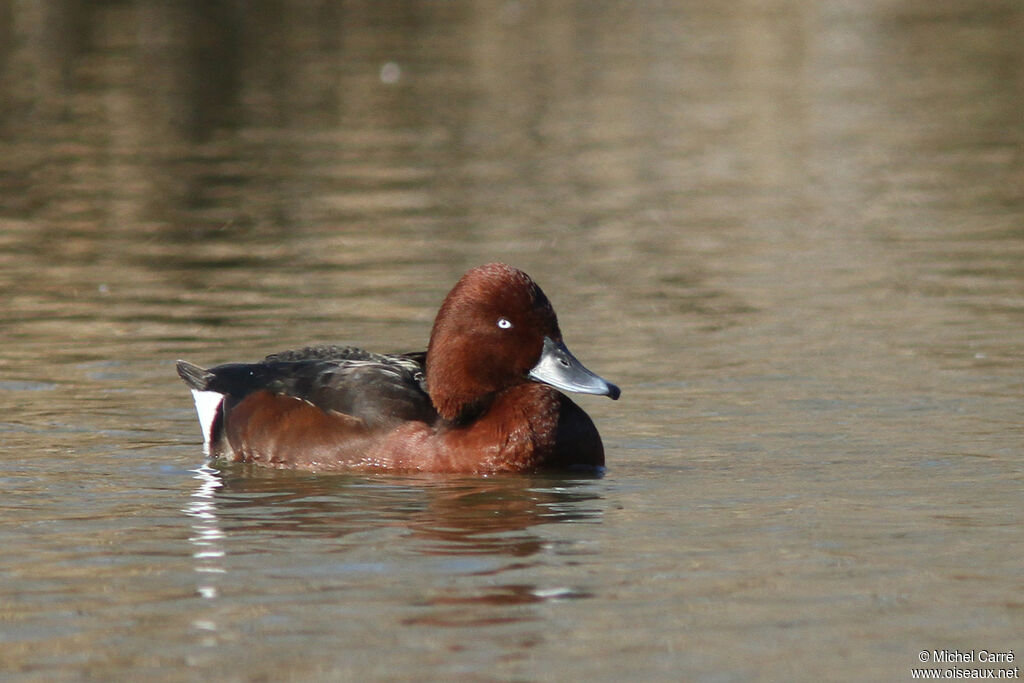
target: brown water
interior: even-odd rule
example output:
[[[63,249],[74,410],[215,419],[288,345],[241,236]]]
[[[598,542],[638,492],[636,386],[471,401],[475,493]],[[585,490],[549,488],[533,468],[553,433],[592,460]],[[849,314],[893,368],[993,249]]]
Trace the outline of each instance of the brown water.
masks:
[[[1015,1],[764,2],[732,3],[336,2],[218,3],[0,3],[0,487],[0,661],[5,680],[699,680],[909,680],[922,650],[1011,651],[1024,658],[1024,365],[1024,6]],[[422,348],[439,300],[464,269],[497,258],[531,272],[554,302],[569,345],[589,367],[623,386],[623,399],[579,398],[604,435],[610,467],[602,478],[324,476],[205,466],[189,394],[173,372],[176,357],[206,364],[249,359],[308,341],[355,343],[380,351]]]

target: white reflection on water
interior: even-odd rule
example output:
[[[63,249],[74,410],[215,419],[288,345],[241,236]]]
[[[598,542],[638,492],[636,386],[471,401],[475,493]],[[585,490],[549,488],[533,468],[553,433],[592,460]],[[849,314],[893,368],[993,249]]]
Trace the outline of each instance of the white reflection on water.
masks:
[[[193,534],[188,540],[196,547],[192,555],[195,560],[195,570],[199,576],[197,592],[201,597],[209,599],[216,598],[219,592],[215,577],[226,572],[223,563],[225,552],[223,544],[224,535],[217,515],[215,499],[216,492],[222,485],[219,471],[204,464],[193,471],[195,474],[194,478],[200,482],[198,488],[193,492],[191,504],[182,511],[193,518],[192,526]],[[203,625],[204,630],[211,630],[207,625]]]

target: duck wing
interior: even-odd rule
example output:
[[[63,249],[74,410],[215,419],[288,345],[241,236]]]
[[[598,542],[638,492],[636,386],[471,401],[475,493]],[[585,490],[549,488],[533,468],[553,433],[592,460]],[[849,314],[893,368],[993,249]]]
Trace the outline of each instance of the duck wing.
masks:
[[[205,369],[185,361],[178,361],[178,374],[194,392],[211,392],[232,398],[232,404],[236,404],[258,390],[299,399],[326,411],[355,417],[371,428],[409,421],[433,422],[437,416],[426,390],[425,381],[425,353],[379,354],[348,346],[313,346],[273,354],[256,363],[232,363]]]

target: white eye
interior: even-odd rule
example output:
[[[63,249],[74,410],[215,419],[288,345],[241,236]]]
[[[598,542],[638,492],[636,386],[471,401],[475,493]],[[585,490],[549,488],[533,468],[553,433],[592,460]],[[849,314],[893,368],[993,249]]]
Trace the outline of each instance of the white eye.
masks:
[[[512,327],[512,323],[506,318],[502,317],[497,320],[497,326],[502,329],[508,329]]]

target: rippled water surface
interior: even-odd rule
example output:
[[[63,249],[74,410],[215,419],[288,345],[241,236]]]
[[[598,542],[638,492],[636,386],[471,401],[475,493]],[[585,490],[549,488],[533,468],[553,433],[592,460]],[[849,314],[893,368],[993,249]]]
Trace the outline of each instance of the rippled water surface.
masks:
[[[734,3],[334,2],[0,2],[0,488],[0,663],[5,680],[597,680],[909,680],[923,650],[1024,652],[1024,40],[1024,7],[1013,1],[765,2]],[[179,356],[202,364],[251,359],[309,341],[352,343],[383,351],[422,348],[440,299],[469,266],[504,260],[531,272],[555,304],[567,341],[582,361],[623,388],[621,401],[580,397],[604,436],[609,466],[603,477],[511,476],[485,478],[317,475],[204,464],[190,396],[173,371]]]

